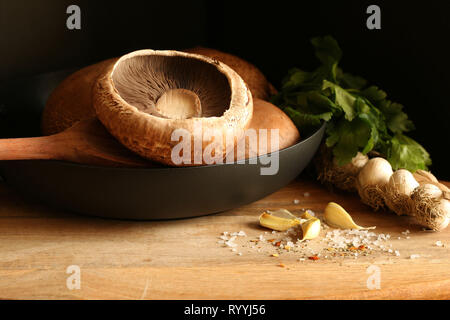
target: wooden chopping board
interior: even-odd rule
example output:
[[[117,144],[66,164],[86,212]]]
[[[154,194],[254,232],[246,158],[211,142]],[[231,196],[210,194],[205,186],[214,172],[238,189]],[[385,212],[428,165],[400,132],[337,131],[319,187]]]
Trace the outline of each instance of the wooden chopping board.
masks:
[[[450,299],[450,229],[437,233],[425,232],[408,218],[385,212],[373,213],[353,195],[329,192],[315,181],[299,178],[288,186],[269,196],[252,204],[220,214],[199,218],[173,221],[137,222],[106,220],[79,216],[30,202],[0,183],[0,299],[342,299]],[[238,247],[236,253],[218,243],[218,237],[225,231],[233,232],[244,231],[247,235],[246,240],[256,239],[267,231],[258,225],[258,216],[267,209],[285,208],[297,214],[303,208],[321,213],[329,201],[338,202],[348,210],[359,225],[377,225],[376,233],[391,234],[391,242],[402,255],[375,254],[355,259],[348,257],[299,261],[298,254],[291,252],[275,257],[248,247]],[[69,290],[66,280],[72,275],[66,272],[69,266],[78,266],[80,288]],[[379,271],[379,289],[366,285],[374,269]],[[445,247],[435,246],[437,241],[441,241]],[[420,255],[418,259],[410,259],[410,255]],[[401,233],[409,229],[408,237]],[[295,199],[301,200],[299,204],[294,204]]]

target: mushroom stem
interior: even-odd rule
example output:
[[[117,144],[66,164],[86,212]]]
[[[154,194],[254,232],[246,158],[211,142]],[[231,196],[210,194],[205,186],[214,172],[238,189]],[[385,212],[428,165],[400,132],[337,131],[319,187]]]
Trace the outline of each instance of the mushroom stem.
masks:
[[[202,112],[201,103],[198,95],[193,92],[189,90],[183,89],[174,89],[167,91],[160,97],[156,103],[156,110],[163,116],[172,119],[186,119],[194,117],[201,117]]]

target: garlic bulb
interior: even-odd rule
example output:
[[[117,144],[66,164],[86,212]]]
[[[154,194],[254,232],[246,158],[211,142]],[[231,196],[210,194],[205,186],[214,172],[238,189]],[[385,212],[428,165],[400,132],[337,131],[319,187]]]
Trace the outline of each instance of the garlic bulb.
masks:
[[[385,202],[388,207],[393,211],[399,215],[407,215],[414,216],[414,205],[410,197],[413,192],[419,185],[412,173],[407,170],[403,169],[399,169],[392,174],[385,188],[384,197]]]
[[[388,183],[390,178],[393,173],[392,167],[388,161],[382,158],[377,157],[369,160],[359,173],[356,182],[357,189],[362,201],[376,210],[385,206],[384,197],[384,191],[385,187]]]
[[[414,204],[415,214],[416,219],[419,224],[431,230],[438,231],[447,227],[450,221],[450,202],[444,197],[444,193],[434,184],[427,183],[422,185],[415,189],[411,197]]]

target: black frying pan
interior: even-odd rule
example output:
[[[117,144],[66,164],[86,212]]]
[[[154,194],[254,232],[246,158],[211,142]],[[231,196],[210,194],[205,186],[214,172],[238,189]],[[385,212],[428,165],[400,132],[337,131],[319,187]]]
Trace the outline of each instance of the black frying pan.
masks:
[[[294,146],[279,151],[279,172],[274,175],[260,175],[260,169],[265,166],[258,160],[258,164],[231,164],[178,168],[110,168],[82,165],[59,161],[37,160],[19,161],[0,161],[0,174],[8,184],[26,194],[46,203],[83,214],[112,218],[143,220],[185,218],[216,213],[253,202],[283,187],[300,174],[311,160],[320,145],[325,129],[325,123],[321,128]],[[58,83],[73,71],[69,70],[32,77],[27,79],[0,84],[0,134],[2,138],[13,137],[36,136],[40,135],[40,116],[48,96]]]

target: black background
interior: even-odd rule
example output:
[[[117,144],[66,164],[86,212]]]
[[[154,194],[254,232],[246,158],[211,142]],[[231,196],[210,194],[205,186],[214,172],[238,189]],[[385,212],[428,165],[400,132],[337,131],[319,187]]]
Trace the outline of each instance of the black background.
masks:
[[[311,70],[317,66],[309,40],[313,36],[331,34],[338,40],[345,54],[341,65],[345,71],[362,76],[387,91],[391,99],[402,103],[418,128],[410,134],[427,148],[433,159],[432,171],[442,179],[450,180],[450,168],[446,166],[447,161],[449,108],[448,101],[450,65],[449,43],[450,19],[450,3],[442,1],[281,1],[150,1],[131,0],[116,2],[108,1],[22,0],[0,0],[0,81],[27,75],[86,65],[108,57],[117,56],[136,49],[148,48],[159,49],[179,49],[199,45],[217,48],[240,56],[255,63],[277,87],[289,68],[296,66]],[[66,27],[66,8],[72,4],[80,5],[82,13],[82,30],[69,31]],[[379,4],[382,15],[382,30],[368,30],[366,26],[366,10],[369,4]]]

